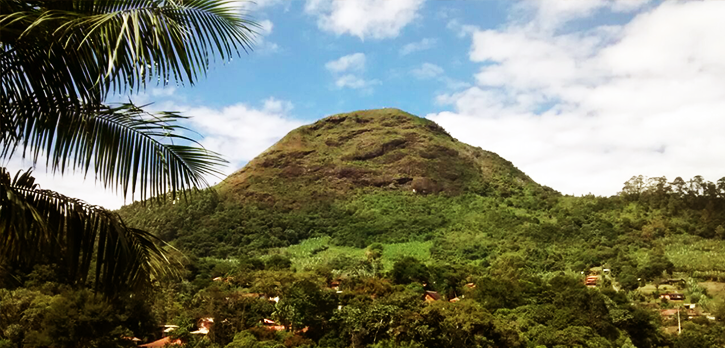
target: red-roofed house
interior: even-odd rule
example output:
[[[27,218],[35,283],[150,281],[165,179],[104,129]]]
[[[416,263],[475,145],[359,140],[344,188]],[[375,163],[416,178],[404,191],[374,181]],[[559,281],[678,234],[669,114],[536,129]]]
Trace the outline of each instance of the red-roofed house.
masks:
[[[166,337],[159,340],[138,346],[140,347],[155,348],[159,348],[163,347],[167,345],[180,345],[182,344],[181,340],[177,339],[172,341],[170,337]]]

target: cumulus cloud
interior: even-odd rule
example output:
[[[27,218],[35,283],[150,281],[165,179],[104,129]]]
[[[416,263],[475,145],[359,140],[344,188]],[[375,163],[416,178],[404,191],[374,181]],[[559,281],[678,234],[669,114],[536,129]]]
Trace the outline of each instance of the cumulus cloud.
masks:
[[[59,174],[54,175],[46,169],[44,159],[39,159],[40,161],[33,171],[33,175],[36,179],[36,183],[43,189],[49,189],[58,192],[67,196],[81,199],[92,205],[96,205],[105,207],[109,209],[116,209],[124,205],[124,200],[120,193],[117,193],[110,189],[104,188],[101,183],[95,182],[93,172],[89,173],[87,179],[84,179],[84,175],[82,171],[76,172],[68,171],[62,176]],[[22,160],[19,155],[8,162],[3,164],[13,176],[19,170],[26,170],[33,167],[32,161],[28,160]],[[131,197],[128,197],[127,203],[129,203]]]
[[[330,61],[325,64],[326,69],[334,73],[340,73],[348,71],[360,71],[364,70],[365,66],[366,60],[365,54],[361,53],[355,53],[349,55],[343,56],[336,60]]]
[[[273,22],[267,19],[258,22],[260,27],[256,30],[258,35],[256,36],[255,41],[254,47],[256,52],[267,54],[271,53],[275,53],[281,50],[278,44],[267,40],[267,37],[271,35],[273,31],[274,27]]]
[[[478,26],[466,24],[462,24],[458,19],[453,19],[448,22],[446,26],[449,30],[454,31],[459,38],[463,38],[479,30]]]
[[[434,80],[444,84],[447,90],[452,91],[456,91],[470,87],[469,83],[457,80],[450,77],[445,74],[445,70],[441,66],[426,62],[410,70],[410,74],[414,77],[420,80]]]
[[[208,149],[219,153],[231,163],[222,171],[227,175],[238,169],[272,145],[290,131],[304,124],[301,120],[292,117],[293,106],[290,102],[269,97],[258,107],[242,103],[220,108],[197,106],[168,105],[170,110],[180,110],[183,115],[192,115],[190,128],[202,134],[201,144]],[[125,202],[123,197],[112,189],[107,189],[95,181],[95,175],[92,170],[85,181],[83,172],[68,172],[63,176],[49,174],[42,159],[33,173],[42,188],[54,190],[63,194],[84,200],[95,205],[100,205],[110,209],[116,209],[130,202],[131,196]],[[18,156],[3,165],[13,173],[21,169],[25,170],[33,166],[32,161],[24,161]],[[223,178],[210,177],[206,180],[211,184],[218,182]]]
[[[381,84],[380,80],[366,80],[360,77],[351,74],[347,74],[339,77],[336,79],[335,84],[338,88],[347,88],[358,89],[369,88],[375,85]]]
[[[404,56],[415,52],[427,50],[433,48],[437,43],[437,39],[433,38],[425,38],[416,42],[412,42],[405,45],[399,50],[399,55]]]
[[[205,148],[222,154],[231,164],[227,170],[228,174],[239,168],[246,162],[255,157],[290,131],[305,124],[289,115],[294,106],[291,102],[270,98],[265,100],[259,109],[243,103],[236,104],[219,109],[206,107],[193,107],[186,109],[183,113],[195,116],[191,120],[194,129],[203,134],[204,138],[201,142]]]
[[[259,34],[263,36],[267,36],[267,35],[271,34],[274,26],[273,24],[274,23],[269,20],[263,20],[258,23],[260,27],[259,30]]]
[[[444,69],[437,65],[430,63],[424,63],[418,67],[411,70],[411,74],[415,77],[421,79],[429,79],[440,76],[444,73]]]
[[[366,59],[365,55],[362,53],[354,53],[326,63],[325,68],[332,73],[335,78],[335,87],[340,88],[363,89],[369,92],[372,91],[372,86],[382,84],[379,80],[372,79],[370,80],[365,79],[361,75],[365,69]]]
[[[604,9],[614,12],[629,12],[641,9],[651,0],[598,0],[576,1],[544,0],[525,0],[518,2],[517,7],[520,12],[533,14],[533,20],[526,25],[533,26],[540,30],[555,30],[565,23],[576,19],[588,17]]]
[[[638,14],[629,22],[621,26],[589,28],[573,32],[545,31],[536,24],[554,13],[565,13],[565,18],[586,17],[599,10],[630,11],[641,8],[647,1],[632,2],[614,1],[585,2],[540,1],[530,22],[512,24],[500,30],[480,30],[473,33],[470,60],[483,64],[474,78],[477,85],[461,92],[439,95],[436,101],[453,109],[428,116],[461,140],[495,152],[510,160],[538,181],[566,193],[611,195],[620,190],[624,181],[637,174],[687,178],[700,174],[713,181],[725,175],[714,163],[725,161],[725,137],[720,133],[725,127],[725,48],[719,44],[719,34],[725,30],[725,2],[666,2]],[[570,7],[542,9],[545,5]]]
[[[317,17],[318,28],[338,35],[347,34],[363,39],[367,37],[375,39],[383,39],[397,37],[403,28],[419,17],[419,11],[422,7],[425,0],[306,0],[305,11]]]

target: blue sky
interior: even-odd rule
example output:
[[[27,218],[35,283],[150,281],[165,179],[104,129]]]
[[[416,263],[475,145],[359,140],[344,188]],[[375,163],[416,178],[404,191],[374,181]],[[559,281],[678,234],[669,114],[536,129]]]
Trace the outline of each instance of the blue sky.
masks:
[[[295,117],[306,120],[314,120],[333,113],[384,106],[395,106],[413,113],[422,114],[443,109],[433,101],[436,94],[449,89],[438,80],[416,78],[409,72],[424,63],[434,64],[445,70],[446,75],[461,82],[469,79],[478,67],[466,59],[470,46],[470,38],[457,36],[456,28],[448,29],[448,24],[454,20],[464,23],[475,20],[484,28],[495,28],[506,23],[508,1],[429,1],[417,11],[417,19],[400,30],[398,35],[381,39],[342,34],[318,29],[316,16],[305,12],[305,1],[289,1],[250,12],[257,21],[269,21],[273,24],[271,33],[263,37],[264,42],[255,51],[225,66],[216,66],[207,79],[192,88],[178,92],[186,97],[193,96],[194,103],[215,107],[220,107],[239,102],[261,105],[261,101],[270,97],[293,102],[295,106]],[[327,62],[355,53],[363,53],[366,59],[364,69],[355,75],[363,79],[376,82],[368,88],[340,88],[335,85],[336,75],[324,68]],[[408,51],[400,51],[408,44]]]
[[[239,168],[294,128],[334,113],[393,106],[438,122],[459,140],[500,154],[539,182],[567,194],[615,195],[632,175],[692,178],[696,174],[713,181],[725,175],[722,165],[725,155],[725,51],[720,35],[725,31],[725,2],[622,0],[528,0],[514,1],[480,0],[257,0],[256,6],[242,1],[242,9],[262,25],[255,50],[226,64],[215,64],[206,78],[192,87],[151,88],[133,99],[139,102],[154,102],[157,109],[178,110],[194,117],[189,126],[203,134],[202,144],[231,160],[227,174]],[[121,199],[73,175],[62,177],[40,177],[41,185],[113,208],[123,204]]]

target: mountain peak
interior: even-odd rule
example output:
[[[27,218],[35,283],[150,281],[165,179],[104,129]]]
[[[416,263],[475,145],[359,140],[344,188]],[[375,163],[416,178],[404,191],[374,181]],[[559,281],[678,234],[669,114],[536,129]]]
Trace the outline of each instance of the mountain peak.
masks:
[[[407,191],[423,194],[439,193],[453,195],[469,192],[490,194],[501,189],[507,191],[516,190],[528,185],[539,186],[509,162],[493,153],[459,142],[434,122],[394,108],[384,108],[332,115],[292,131],[246,166],[228,177],[219,187],[220,192],[241,199],[252,199],[297,206],[310,199],[338,198],[359,190],[388,190]]]

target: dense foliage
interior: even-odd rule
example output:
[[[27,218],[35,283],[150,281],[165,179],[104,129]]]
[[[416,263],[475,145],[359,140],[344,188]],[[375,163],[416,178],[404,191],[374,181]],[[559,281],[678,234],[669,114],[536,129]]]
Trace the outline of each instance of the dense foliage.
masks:
[[[99,299],[81,289],[67,287],[50,264],[24,273],[1,273],[0,312],[0,347],[43,347],[67,335],[84,347],[133,346],[127,338],[135,336],[146,342],[163,337],[159,324],[176,325],[170,336],[192,347],[628,347],[725,347],[725,181],[713,183],[696,176],[692,180],[633,177],[615,197],[565,196],[534,182],[500,157],[458,142],[436,126],[407,114],[384,121],[378,118],[386,110],[337,116],[297,130],[212,191],[205,191],[166,204],[136,203],[120,211],[127,223],[148,229],[186,254],[173,256],[183,280],[160,277],[153,285],[125,299]],[[198,329],[206,317],[214,319],[209,333],[199,334]],[[440,166],[455,167],[460,176],[443,175]],[[661,295],[680,293],[686,298],[671,301]],[[596,285],[585,286],[586,277],[596,275]],[[390,144],[376,149],[365,144]]]
[[[148,198],[168,193],[173,197],[179,192],[208,186],[206,176],[220,173],[218,166],[227,162],[184,134],[187,129],[178,123],[183,117],[174,112],[149,113],[131,102],[119,105],[109,104],[108,99],[142,90],[148,81],[163,86],[173,82],[192,84],[210,68],[209,60],[219,55],[225,61],[249,47],[256,24],[246,20],[227,3],[207,0],[168,1],[164,0],[0,0],[0,158],[6,163],[21,156],[34,165],[44,159],[48,171],[62,175],[71,170],[89,174],[105,188],[112,188],[126,196]],[[0,266],[26,275],[37,264],[56,263],[68,282],[79,287],[90,285],[110,296],[146,284],[153,278],[171,270],[161,243],[147,232],[127,226],[117,213],[38,187],[29,171],[18,173],[13,180],[6,168],[0,166]]]

